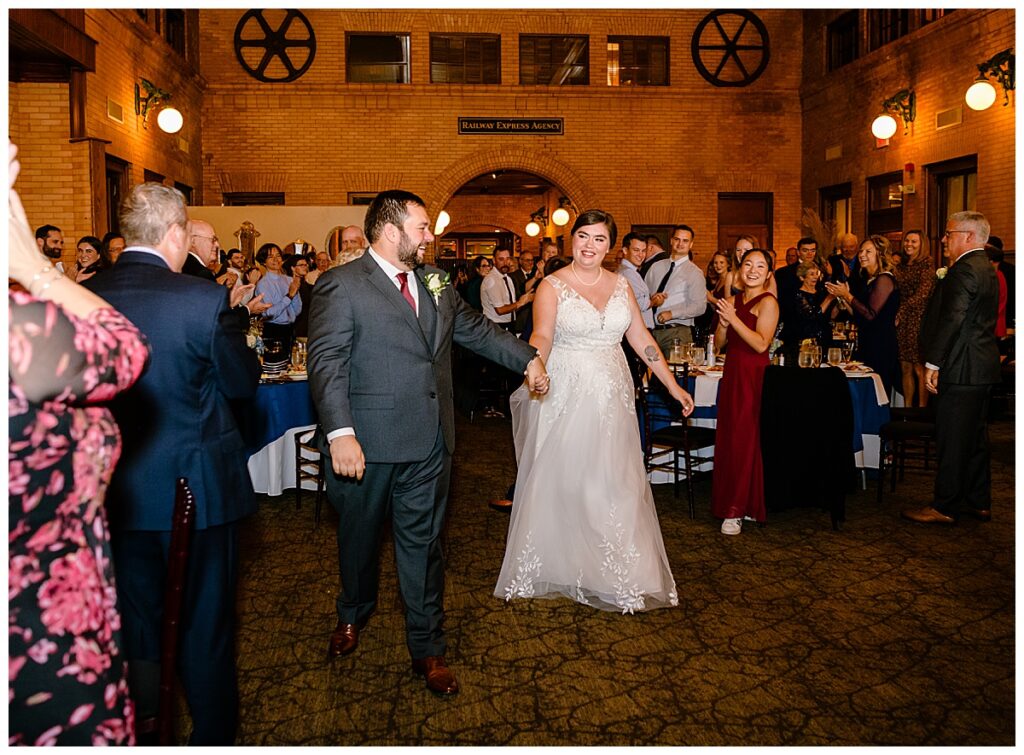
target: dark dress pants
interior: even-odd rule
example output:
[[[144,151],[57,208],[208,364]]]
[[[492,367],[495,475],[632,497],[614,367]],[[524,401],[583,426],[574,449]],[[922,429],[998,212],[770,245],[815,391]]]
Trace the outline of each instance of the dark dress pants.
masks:
[[[940,384],[936,408],[936,439],[938,467],[935,484],[935,508],[948,516],[957,516],[962,508],[979,510],[991,508],[991,485],[990,452],[987,428],[991,386]]]
[[[194,725],[189,745],[233,745],[237,727],[238,696],[234,654],[234,622],[238,553],[238,538],[236,522],[192,532],[182,606],[177,667]],[[155,715],[155,709],[144,709],[155,704],[160,656],[160,640],[164,588],[171,532],[118,531],[113,533],[112,546],[123,630],[122,634],[133,696],[139,703],[141,715]]]
[[[452,460],[446,450],[439,425],[433,449],[424,461],[397,464],[367,463],[362,481],[327,473],[327,496],[339,515],[337,539],[342,589],[337,600],[337,611],[340,622],[360,625],[366,622],[375,609],[377,601],[381,534],[386,517],[391,518],[399,585],[406,610],[407,645],[412,659],[445,654],[443,627],[444,566],[440,538],[444,522]]]

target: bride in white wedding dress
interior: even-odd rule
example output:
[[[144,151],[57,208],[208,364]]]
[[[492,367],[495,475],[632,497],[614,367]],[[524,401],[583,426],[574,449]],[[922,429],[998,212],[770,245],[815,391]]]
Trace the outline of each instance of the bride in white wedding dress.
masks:
[[[688,415],[693,409],[693,398],[679,386],[644,323],[633,292],[625,279],[601,266],[618,233],[610,214],[592,209],[580,215],[571,232],[573,263],[544,279],[537,288],[533,305],[534,331],[529,343],[538,349],[551,379],[547,395],[531,394],[524,384],[511,397],[515,446],[519,468],[503,564],[494,594],[505,599],[567,597],[594,608],[628,613],[679,604],[643,462],[632,380],[620,343],[623,336]]]

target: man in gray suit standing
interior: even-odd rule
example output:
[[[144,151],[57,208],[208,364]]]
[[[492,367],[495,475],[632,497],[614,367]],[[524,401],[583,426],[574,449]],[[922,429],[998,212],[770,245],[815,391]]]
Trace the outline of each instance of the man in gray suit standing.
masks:
[[[938,461],[933,505],[903,511],[902,516],[915,522],[950,524],[963,512],[983,521],[991,520],[991,481],[989,448],[986,423],[992,386],[1002,381],[995,330],[998,304],[998,280],[984,250],[990,231],[989,223],[981,213],[965,211],[949,215],[942,239],[951,263],[935,285],[927,306],[919,338],[921,352],[926,362],[925,380],[927,391],[937,395],[936,414],[936,441]]]
[[[525,376],[536,393],[546,392],[549,380],[537,350],[491,323],[461,300],[442,270],[421,264],[425,245],[433,240],[424,201],[410,192],[392,190],[379,193],[368,208],[364,226],[370,246],[366,254],[349,264],[325,271],[314,288],[310,309],[308,357],[309,381],[334,473],[327,475],[327,495],[340,517],[337,536],[342,589],[337,601],[338,623],[330,638],[329,658],[355,651],[360,631],[376,608],[380,533],[386,517],[391,516],[400,589],[406,608],[406,636],[414,672],[425,677],[428,690],[447,696],[459,691],[455,676],[446,664],[443,619],[444,568],[439,539],[445,515],[454,438],[451,360],[452,341]]]

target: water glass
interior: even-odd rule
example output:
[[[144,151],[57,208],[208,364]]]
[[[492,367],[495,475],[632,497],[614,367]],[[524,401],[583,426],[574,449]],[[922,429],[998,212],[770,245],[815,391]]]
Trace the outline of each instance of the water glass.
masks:
[[[821,350],[820,346],[813,346],[810,351],[811,357],[811,366],[815,368],[820,367],[821,361]]]
[[[812,366],[812,357],[811,352],[805,349],[801,349],[798,356],[798,366],[801,368],[808,368]]]
[[[830,347],[827,353],[828,363],[833,366],[837,365],[841,362],[842,354],[842,349],[837,347]]]

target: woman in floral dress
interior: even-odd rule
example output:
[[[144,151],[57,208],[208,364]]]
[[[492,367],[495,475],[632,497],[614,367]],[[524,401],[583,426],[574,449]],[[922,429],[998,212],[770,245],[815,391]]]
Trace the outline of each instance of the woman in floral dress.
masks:
[[[10,189],[10,276],[27,290],[9,294],[9,745],[85,745],[134,744],[133,706],[128,694],[126,667],[118,648],[120,623],[103,498],[121,449],[118,430],[108,409],[87,404],[108,400],[132,384],[142,371],[149,352],[138,329],[100,298],[64,277],[39,254],[14,188]],[[11,182],[19,171],[12,146]]]

